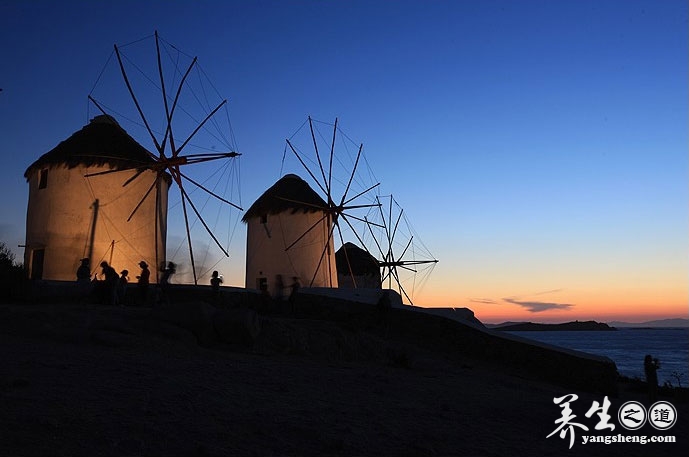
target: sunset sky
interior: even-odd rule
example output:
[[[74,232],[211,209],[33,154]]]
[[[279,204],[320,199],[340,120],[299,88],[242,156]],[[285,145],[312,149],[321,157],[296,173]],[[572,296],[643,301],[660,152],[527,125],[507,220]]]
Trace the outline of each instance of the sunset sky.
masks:
[[[413,299],[418,305],[468,307],[485,323],[512,320],[559,322],[580,319],[641,321],[662,318],[689,317],[688,82],[688,8],[686,0],[563,1],[346,1],[54,2],[4,1],[0,4],[0,142],[2,190],[0,237],[21,259],[28,188],[22,175],[29,164],[88,123],[87,98],[115,43],[128,43],[158,31],[163,38],[198,58],[219,92],[229,99],[230,115],[241,157],[241,203],[245,209],[280,177],[285,141],[309,116],[332,123],[336,116],[346,134],[365,145],[366,157],[384,189],[399,201],[427,248],[440,261]],[[245,228],[240,226],[232,245],[230,261],[220,267],[227,285],[244,285]],[[171,221],[171,240],[179,238],[177,221]]]

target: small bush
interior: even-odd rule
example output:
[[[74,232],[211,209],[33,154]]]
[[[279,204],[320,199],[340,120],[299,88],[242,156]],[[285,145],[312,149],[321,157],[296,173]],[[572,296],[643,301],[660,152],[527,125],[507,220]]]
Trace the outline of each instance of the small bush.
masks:
[[[8,301],[18,297],[20,291],[25,277],[23,266],[15,262],[15,255],[7,246],[4,242],[0,242],[0,301]]]

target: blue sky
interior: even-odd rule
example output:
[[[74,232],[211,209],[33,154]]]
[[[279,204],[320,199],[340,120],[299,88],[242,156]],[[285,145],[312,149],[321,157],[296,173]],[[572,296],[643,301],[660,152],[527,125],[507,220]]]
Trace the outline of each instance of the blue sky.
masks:
[[[230,116],[242,158],[242,203],[246,208],[279,177],[285,140],[309,116],[331,122],[337,117],[344,132],[365,146],[366,156],[385,189],[395,195],[429,249],[440,261],[417,301],[435,306],[468,306],[491,320],[516,316],[537,320],[595,317],[598,309],[606,315],[636,310],[634,316],[687,314],[688,251],[687,150],[687,3],[683,1],[584,1],[364,1],[210,2],[3,2],[0,6],[0,110],[3,198],[0,238],[12,247],[22,243],[28,188],[22,175],[28,164],[87,123],[86,98],[115,43],[126,43],[158,31],[162,37],[198,58],[220,93],[229,99]],[[531,296],[532,300],[575,305],[569,309],[531,313],[509,298]],[[224,274],[231,284],[243,285],[243,230],[239,231],[235,261]]]

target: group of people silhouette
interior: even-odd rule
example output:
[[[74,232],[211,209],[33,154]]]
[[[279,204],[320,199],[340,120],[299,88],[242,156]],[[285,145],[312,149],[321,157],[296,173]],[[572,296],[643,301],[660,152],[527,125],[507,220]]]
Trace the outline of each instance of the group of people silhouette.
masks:
[[[100,302],[107,305],[125,305],[127,288],[129,281],[129,271],[125,269],[119,273],[106,261],[101,261],[100,266],[101,270],[100,279],[98,274],[94,272],[92,280],[90,258],[82,258],[76,273],[78,283],[85,290],[92,291]],[[142,259],[138,265],[142,271],[136,276],[137,282],[137,296],[135,300],[127,300],[140,305],[150,304],[151,298],[149,292],[150,277],[151,273],[148,264]],[[171,276],[177,271],[174,262],[162,263],[158,293],[155,299],[155,303],[162,302],[169,302],[170,298],[169,289]]]

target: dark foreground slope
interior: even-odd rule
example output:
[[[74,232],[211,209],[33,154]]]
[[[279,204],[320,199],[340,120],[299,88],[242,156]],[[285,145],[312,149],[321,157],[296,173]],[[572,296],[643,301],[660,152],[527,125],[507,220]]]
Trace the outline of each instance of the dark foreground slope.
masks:
[[[592,428],[596,421],[583,418],[592,401],[603,402],[603,393],[586,391],[539,379],[536,372],[514,362],[489,340],[468,332],[460,337],[456,327],[439,320],[411,319],[404,314],[343,316],[336,313],[304,313],[296,318],[274,313],[260,317],[260,331],[251,342],[229,343],[205,326],[197,311],[195,325],[180,325],[172,315],[189,306],[208,310],[207,305],[186,303],[161,310],[62,304],[0,305],[0,455],[521,455],[685,455],[689,444],[679,430],[687,430],[687,404],[679,404],[679,423],[674,427],[679,444],[582,445],[579,439],[572,449],[556,435],[545,439],[555,428],[561,411],[552,398],[575,392],[580,397],[573,405],[579,420]],[[622,390],[617,397],[610,396],[612,415],[625,400],[644,397]],[[204,339],[197,333],[210,332]]]

